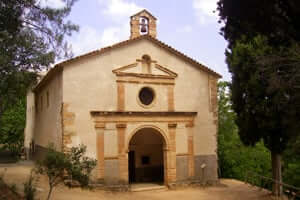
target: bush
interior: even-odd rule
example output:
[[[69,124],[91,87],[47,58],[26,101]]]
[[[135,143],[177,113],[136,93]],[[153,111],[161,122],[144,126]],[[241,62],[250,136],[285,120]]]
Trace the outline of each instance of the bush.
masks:
[[[38,173],[48,176],[49,191],[47,199],[49,200],[54,187],[62,183],[66,180],[70,180],[75,181],[83,188],[88,188],[89,186],[90,175],[93,169],[96,165],[96,160],[89,158],[84,155],[86,151],[86,146],[82,145],[78,147],[72,147],[70,153],[64,153],[56,151],[53,145],[50,145],[47,154],[42,162],[38,163],[37,170]]]

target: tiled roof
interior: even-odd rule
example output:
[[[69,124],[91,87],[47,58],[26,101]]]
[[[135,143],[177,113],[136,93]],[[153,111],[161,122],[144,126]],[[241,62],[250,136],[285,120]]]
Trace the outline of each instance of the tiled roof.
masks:
[[[149,35],[143,35],[138,37],[120,42],[115,44],[111,46],[106,47],[75,57],[57,64],[52,68],[38,84],[34,89],[34,90],[38,90],[50,77],[48,76],[53,76],[57,71],[61,71],[57,68],[62,68],[64,65],[69,64],[78,60],[92,56],[101,54],[120,47],[145,39],[150,41],[162,48],[169,51],[170,52],[181,58],[187,62],[210,74],[215,76],[218,78],[222,78],[222,76],[204,65],[182,53],[170,46],[153,37]]]

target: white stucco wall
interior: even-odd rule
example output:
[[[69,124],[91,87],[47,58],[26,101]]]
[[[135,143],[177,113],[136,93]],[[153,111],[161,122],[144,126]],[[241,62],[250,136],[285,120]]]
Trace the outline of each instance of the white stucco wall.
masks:
[[[62,73],[58,72],[51,80],[49,80],[47,84],[35,92],[35,104],[36,110],[35,119],[34,140],[35,144],[46,148],[51,143],[53,143],[57,149],[57,150],[61,150],[62,144],[62,121],[61,117],[62,97]],[[47,106],[47,92],[49,96],[49,103]],[[41,96],[43,99],[43,104],[41,107]]]
[[[133,63],[144,55],[148,55],[159,64],[177,73],[178,77],[175,80],[175,90],[174,94],[175,104],[175,111],[179,111],[198,112],[195,122],[194,131],[194,151],[195,155],[208,155],[215,154],[216,146],[216,127],[213,123],[213,117],[211,112],[209,112],[209,103],[208,74],[200,70],[176,56],[161,48],[147,40],[141,40],[126,46],[120,47],[99,55],[93,56],[76,61],[64,67],[63,76],[63,102],[69,104],[68,111],[75,113],[75,128],[78,139],[76,143],[79,141],[89,146],[88,151],[89,156],[96,158],[96,134],[93,122],[90,115],[90,111],[94,110],[99,111],[117,111],[117,88],[116,77],[112,70]],[[156,85],[150,86],[155,90],[157,97],[155,105],[149,109],[139,106],[137,100],[137,93],[144,84],[125,83],[125,111],[167,111],[167,90],[165,85]],[[185,129],[178,127],[177,141],[184,139]],[[183,143],[177,146],[178,152],[183,153],[187,150],[187,144]],[[113,136],[109,136],[108,131],[115,135],[115,130],[108,130],[104,138],[115,143]],[[106,155],[113,155],[118,151],[105,147]],[[126,135],[130,134],[131,126],[136,126],[136,124],[127,126]],[[112,144],[110,148],[115,148]]]

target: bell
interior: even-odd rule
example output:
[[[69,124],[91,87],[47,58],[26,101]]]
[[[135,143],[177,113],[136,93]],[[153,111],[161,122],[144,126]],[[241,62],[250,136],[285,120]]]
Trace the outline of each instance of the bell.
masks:
[[[144,20],[143,18],[140,25],[141,27],[141,33],[146,33],[147,31],[147,26],[145,18]]]

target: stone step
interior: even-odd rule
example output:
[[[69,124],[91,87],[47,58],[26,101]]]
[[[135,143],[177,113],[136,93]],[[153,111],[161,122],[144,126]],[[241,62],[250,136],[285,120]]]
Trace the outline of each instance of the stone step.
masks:
[[[136,192],[151,191],[165,191],[169,189],[166,186],[162,185],[137,185],[139,184],[132,186],[130,188],[131,193],[132,192]]]

